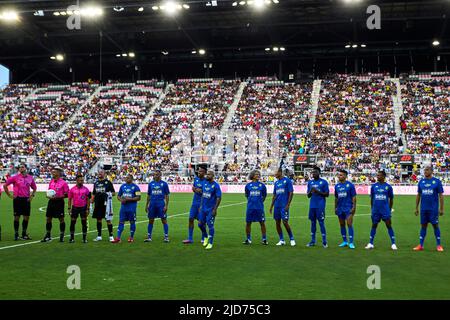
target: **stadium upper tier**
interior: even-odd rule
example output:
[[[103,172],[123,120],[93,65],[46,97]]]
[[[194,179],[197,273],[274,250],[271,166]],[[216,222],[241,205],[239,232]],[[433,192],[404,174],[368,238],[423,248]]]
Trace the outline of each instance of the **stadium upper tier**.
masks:
[[[254,78],[245,81],[213,79],[181,79],[173,84],[152,80],[127,83],[52,85],[10,85],[0,91],[0,171],[8,170],[22,155],[35,162],[35,173],[42,178],[49,178],[49,167],[56,165],[65,169],[67,178],[71,179],[79,172],[86,174],[105,156],[116,156],[122,159],[113,172],[119,177],[131,172],[144,181],[149,171],[156,168],[169,171],[186,169],[193,162],[209,161],[222,170],[229,172],[241,172],[258,167],[268,172],[279,165],[282,156],[291,167],[294,153],[318,155],[318,164],[329,172],[341,167],[365,173],[388,166],[388,156],[402,152],[425,154],[440,171],[450,171],[450,119],[449,114],[450,78],[409,78],[404,81],[381,75],[352,76],[348,75],[332,75],[326,79],[294,84],[266,77]],[[192,154],[185,150],[185,146],[192,147]]]

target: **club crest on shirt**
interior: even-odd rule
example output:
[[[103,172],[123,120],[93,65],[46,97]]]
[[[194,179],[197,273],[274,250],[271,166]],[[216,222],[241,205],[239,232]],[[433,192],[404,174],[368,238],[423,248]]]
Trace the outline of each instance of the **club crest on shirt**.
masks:
[[[432,184],[436,184],[436,181],[433,180]]]
[[[348,184],[346,185],[347,189],[350,185]]]
[[[385,190],[388,190],[388,187],[386,185]]]

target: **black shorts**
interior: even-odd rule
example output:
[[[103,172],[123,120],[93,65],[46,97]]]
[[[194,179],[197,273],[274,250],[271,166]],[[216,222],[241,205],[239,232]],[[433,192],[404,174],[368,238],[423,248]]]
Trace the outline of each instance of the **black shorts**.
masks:
[[[95,206],[93,212],[92,217],[98,219],[104,219],[106,216],[106,206],[103,201],[98,203],[95,203]]]
[[[57,218],[65,217],[64,216],[64,208],[65,204],[64,199],[59,199],[57,200],[49,200],[48,203],[46,213],[46,217]]]
[[[70,215],[74,218],[78,218],[79,215],[82,218],[87,216],[87,207],[72,207]]]
[[[30,204],[29,198],[18,197],[13,199],[13,206],[14,216],[18,216],[22,215],[25,216],[30,216],[31,208],[31,202]]]

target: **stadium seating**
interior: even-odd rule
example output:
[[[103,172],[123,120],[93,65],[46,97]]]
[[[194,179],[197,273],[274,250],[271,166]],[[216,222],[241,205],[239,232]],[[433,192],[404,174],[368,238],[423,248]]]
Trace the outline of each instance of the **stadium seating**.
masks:
[[[320,100],[313,132],[310,140],[308,153],[317,154],[326,159],[325,166],[327,170],[332,170],[338,167],[349,168],[356,171],[363,172],[368,170],[372,172],[379,167],[383,156],[399,153],[399,137],[396,136],[392,97],[396,91],[396,87],[394,83],[379,75],[368,77],[359,77],[344,75],[334,75],[322,81]]]
[[[418,81],[405,81],[402,85],[402,93],[403,115],[401,119],[401,128],[406,137],[407,143],[407,152],[413,154],[421,154],[428,155],[428,158],[438,171],[450,171],[450,78],[432,78],[429,75],[428,80]]]

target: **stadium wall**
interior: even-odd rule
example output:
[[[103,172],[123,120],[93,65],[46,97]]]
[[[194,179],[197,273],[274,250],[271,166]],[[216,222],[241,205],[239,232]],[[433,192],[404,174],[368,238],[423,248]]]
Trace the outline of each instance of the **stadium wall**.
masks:
[[[397,195],[413,195],[417,194],[417,185],[403,185],[401,186],[393,186],[394,194]],[[188,184],[173,184],[169,186],[171,193],[192,193],[192,185]],[[221,189],[223,193],[244,193],[245,185],[221,185]],[[366,195],[370,194],[370,185],[356,185],[357,194]],[[294,194],[306,194],[306,185],[297,186],[294,186]],[[38,191],[46,191],[48,188],[48,184],[37,184]],[[147,184],[138,184],[142,192],[147,192]],[[450,186],[444,186],[444,194],[450,194]],[[267,185],[268,193],[273,193],[273,185]],[[334,194],[334,186],[330,186],[330,194]],[[85,186],[92,190],[93,186],[92,184],[86,184]],[[118,185],[114,185],[115,191],[119,190],[120,185],[116,184]],[[69,184],[69,187],[73,187],[75,184]]]

